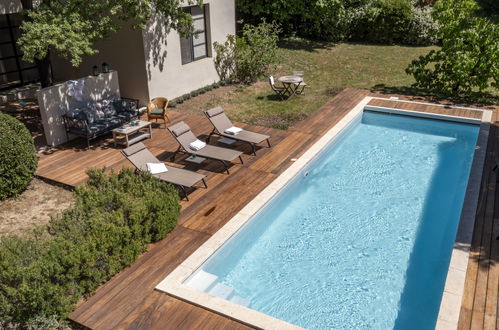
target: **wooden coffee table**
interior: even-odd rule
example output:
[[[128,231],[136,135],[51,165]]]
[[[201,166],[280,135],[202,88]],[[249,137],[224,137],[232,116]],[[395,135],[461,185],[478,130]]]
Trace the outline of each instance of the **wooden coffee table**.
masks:
[[[136,120],[117,128],[112,130],[115,148],[119,144],[124,145],[128,147],[133,144],[142,140],[152,137],[152,123],[147,121],[140,120]]]

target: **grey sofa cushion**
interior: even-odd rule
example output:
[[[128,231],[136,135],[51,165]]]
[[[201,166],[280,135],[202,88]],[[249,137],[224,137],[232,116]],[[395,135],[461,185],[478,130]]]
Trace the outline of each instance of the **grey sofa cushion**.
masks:
[[[87,108],[82,111],[83,113],[83,117],[84,119],[89,125],[95,122],[100,119],[100,117],[96,109],[92,108]]]
[[[137,106],[135,102],[130,100],[121,99],[117,99],[112,102],[112,103],[114,107],[118,113],[126,112],[130,112],[135,113],[137,110]]]
[[[80,120],[84,120],[84,118],[83,114],[82,109],[78,108],[76,108],[69,111],[65,114],[66,117],[70,119]]]

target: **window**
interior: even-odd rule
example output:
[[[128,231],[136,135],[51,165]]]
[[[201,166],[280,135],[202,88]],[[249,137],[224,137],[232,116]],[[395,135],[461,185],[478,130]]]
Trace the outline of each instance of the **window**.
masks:
[[[22,21],[22,15],[17,13],[15,14],[6,14],[0,15],[0,90],[24,84],[38,79],[38,72],[35,65],[27,63],[22,60],[22,55],[23,55],[16,42],[20,35],[19,26]]]
[[[186,64],[209,56],[209,34],[207,20],[208,6],[205,5],[201,8],[198,6],[187,7],[183,9],[192,15],[195,34],[187,38],[180,37],[181,52],[182,64]]]

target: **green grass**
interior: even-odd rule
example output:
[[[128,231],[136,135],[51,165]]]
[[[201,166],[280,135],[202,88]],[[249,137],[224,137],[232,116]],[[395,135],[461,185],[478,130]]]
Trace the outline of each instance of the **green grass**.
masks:
[[[300,39],[282,41],[278,53],[280,63],[272,74],[276,77],[290,74],[295,70],[305,71],[305,82],[310,86],[304,94],[287,101],[280,101],[270,88],[266,80],[260,81],[250,86],[240,87],[229,96],[222,96],[213,98],[204,105],[205,109],[218,105],[222,106],[233,120],[281,128],[285,128],[318,108],[334,95],[334,91],[340,88],[350,88],[370,89],[377,85],[383,84],[392,87],[408,87],[414,82],[413,78],[405,73],[405,69],[412,60],[427,53],[437,47],[412,47],[393,45],[374,45],[345,43],[335,45],[323,42],[314,42]]]

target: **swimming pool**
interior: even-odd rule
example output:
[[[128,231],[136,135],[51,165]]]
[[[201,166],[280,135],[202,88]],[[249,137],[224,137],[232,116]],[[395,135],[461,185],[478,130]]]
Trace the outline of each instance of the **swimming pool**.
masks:
[[[219,248],[184,284],[299,326],[310,328],[431,328],[435,325],[477,140],[479,125],[368,112],[359,116],[330,144],[289,182],[228,241]]]

